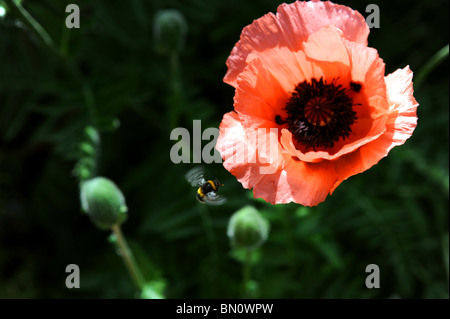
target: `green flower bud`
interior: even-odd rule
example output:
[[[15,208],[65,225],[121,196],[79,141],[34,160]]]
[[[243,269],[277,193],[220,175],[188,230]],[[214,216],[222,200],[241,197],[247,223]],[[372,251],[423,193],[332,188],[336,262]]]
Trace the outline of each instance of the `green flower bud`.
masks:
[[[101,229],[110,229],[112,226],[123,223],[126,219],[127,215],[127,207],[125,203],[125,199],[119,188],[109,179],[102,177],[98,177],[82,182],[80,189],[80,195],[82,210],[89,215],[92,222]]]
[[[232,244],[236,248],[241,248],[254,249],[259,246],[267,239],[270,225],[253,206],[246,206],[233,214],[228,225],[227,234]]]
[[[154,19],[153,30],[155,48],[157,53],[165,55],[176,54],[181,50],[184,44],[187,29],[187,25],[183,16],[179,11],[171,9],[161,10],[157,12]]]

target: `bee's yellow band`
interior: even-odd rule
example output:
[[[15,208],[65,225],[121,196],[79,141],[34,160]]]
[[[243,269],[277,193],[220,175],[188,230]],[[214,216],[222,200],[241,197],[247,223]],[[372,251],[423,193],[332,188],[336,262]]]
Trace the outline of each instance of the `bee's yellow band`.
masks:
[[[198,188],[197,192],[202,198],[204,195],[202,191],[201,188],[202,187]]]
[[[212,187],[215,191],[216,189],[216,187],[213,181],[212,180],[208,180],[208,182]]]

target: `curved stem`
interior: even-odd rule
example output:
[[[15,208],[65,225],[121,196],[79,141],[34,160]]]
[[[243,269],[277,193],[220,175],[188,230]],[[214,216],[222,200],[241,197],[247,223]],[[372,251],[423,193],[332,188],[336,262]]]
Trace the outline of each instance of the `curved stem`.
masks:
[[[59,52],[55,44],[50,36],[42,26],[23,8],[21,4],[13,0],[4,0],[8,7],[8,9],[12,11],[14,15],[16,15],[22,23],[24,23],[37,37],[41,41],[54,52]]]
[[[94,95],[91,88],[83,77],[73,61],[68,58],[65,49],[65,45],[64,42],[60,51],[51,37],[47,32],[28,12],[19,2],[12,0],[5,0],[9,10],[25,25],[26,25],[33,34],[60,59],[62,60],[64,67],[65,65],[71,74],[79,81],[86,106],[91,123],[96,128],[97,120],[96,109]]]
[[[131,251],[129,248],[125,238],[122,233],[120,225],[116,225],[111,228],[117,238],[117,244],[121,255],[123,259],[129,273],[135,285],[141,293],[144,288],[145,282],[140,269],[137,264]]]
[[[439,65],[443,60],[449,56],[449,46],[448,44],[434,54],[420,70],[418,73],[417,77],[415,78],[414,83],[415,88],[418,88],[423,81],[429,73]]]
[[[249,297],[249,293],[248,284],[250,282],[251,278],[251,257],[252,251],[246,247],[245,252],[245,260],[243,264],[243,283],[242,281],[243,289],[243,294],[244,298],[248,298]]]

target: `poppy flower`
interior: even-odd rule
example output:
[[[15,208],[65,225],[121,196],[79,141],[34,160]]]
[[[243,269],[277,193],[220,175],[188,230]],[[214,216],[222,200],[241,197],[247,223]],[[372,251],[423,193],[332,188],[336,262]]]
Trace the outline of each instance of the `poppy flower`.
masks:
[[[297,2],[290,4],[283,4],[278,7],[276,14],[268,13],[243,29],[240,39],[232,50],[227,62],[228,70],[223,81],[235,87],[234,110],[224,115],[216,147],[223,159],[223,165],[248,189],[252,188],[255,196],[273,204],[293,202],[308,206],[315,206],[333,192],[342,181],[375,165],[395,146],[403,144],[412,134],[417,124],[416,111],[418,104],[413,96],[412,73],[408,66],[385,76],[385,66],[376,49],[366,46],[369,29],[362,15],[348,7],[327,2]]]

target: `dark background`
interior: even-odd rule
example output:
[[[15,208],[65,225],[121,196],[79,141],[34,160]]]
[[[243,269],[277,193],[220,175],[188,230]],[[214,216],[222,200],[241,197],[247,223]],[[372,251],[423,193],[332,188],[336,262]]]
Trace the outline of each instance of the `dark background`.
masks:
[[[73,168],[81,156],[77,146],[84,139],[83,130],[90,122],[82,87],[92,89],[102,140],[98,173],[116,182],[126,197],[130,215],[122,228],[147,280],[165,286],[164,293],[167,298],[237,298],[241,297],[242,255],[232,249],[225,232],[230,215],[247,204],[255,206],[272,225],[268,241],[255,252],[253,265],[254,297],[267,298],[448,298],[448,203],[449,191],[448,168],[449,117],[448,82],[448,59],[435,68],[414,91],[419,104],[417,129],[405,145],[395,148],[373,168],[342,183],[326,201],[311,209],[294,204],[273,206],[253,198],[221,164],[205,165],[209,176],[219,178],[225,185],[222,190],[229,200],[220,207],[201,206],[195,199],[195,190],[185,182],[183,174],[195,164],[173,164],[168,154],[174,142],[169,139],[172,123],[192,130],[192,119],[202,119],[202,128],[218,127],[224,113],[232,111],[234,89],[221,81],[227,69],[225,62],[243,27],[270,11],[274,13],[281,1],[268,0],[102,1],[44,1],[23,1],[23,6],[48,32],[56,44],[80,71],[80,82],[67,68],[64,61],[46,47],[9,11],[0,24],[0,298],[132,298],[134,289],[122,261],[108,241],[109,231],[99,231],[80,210],[78,182]],[[380,9],[380,28],[370,30],[369,46],[376,48],[386,64],[386,75],[409,64],[417,76],[429,58],[448,43],[448,1],[340,1],[367,16],[365,5],[376,2]],[[173,121],[174,99],[171,87],[172,75],[168,58],[155,53],[152,32],[153,17],[159,9],[177,8],[186,19],[188,29],[184,48],[179,57],[181,82],[181,110]],[[81,29],[65,29],[65,6],[77,2],[81,11]],[[366,289],[365,266],[377,263],[381,272],[381,289]],[[81,267],[80,289],[67,289],[65,267],[73,263]]]

